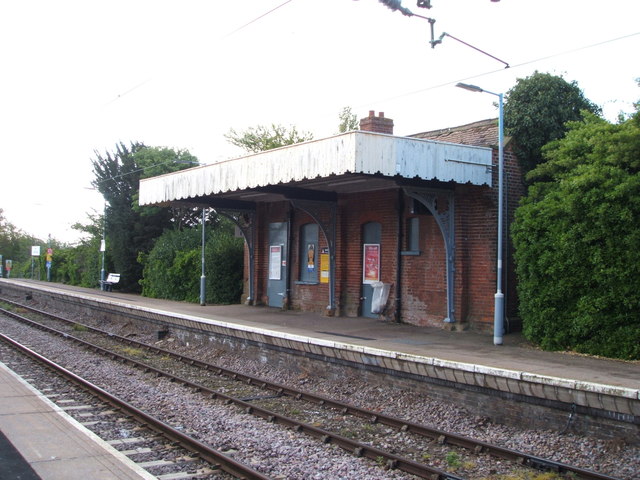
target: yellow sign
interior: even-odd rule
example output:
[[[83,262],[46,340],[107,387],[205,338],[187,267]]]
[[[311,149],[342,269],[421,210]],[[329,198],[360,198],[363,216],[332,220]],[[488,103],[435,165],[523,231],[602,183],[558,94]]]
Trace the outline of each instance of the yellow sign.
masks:
[[[329,255],[328,253],[320,253],[320,283],[329,283],[329,272],[330,268]]]

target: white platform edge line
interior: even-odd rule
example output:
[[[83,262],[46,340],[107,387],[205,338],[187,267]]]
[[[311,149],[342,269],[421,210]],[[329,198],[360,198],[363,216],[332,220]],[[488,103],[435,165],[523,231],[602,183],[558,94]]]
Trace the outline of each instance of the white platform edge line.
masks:
[[[640,389],[635,389],[611,385],[532,373],[482,365],[473,364],[386,350],[317,338],[262,328],[233,323],[165,310],[139,306],[99,297],[85,295],[77,292],[49,287],[48,290],[54,290],[63,294],[92,301],[100,302],[134,310],[168,316],[212,325],[234,330],[270,336],[298,342],[333,348],[341,348],[345,350],[376,356],[391,358],[486,375],[575,390],[579,389],[591,392],[633,399],[640,399]],[[12,283],[46,292],[46,290],[36,285],[14,281]]]
[[[110,455],[115,457],[122,463],[141,477],[146,480],[157,480],[156,476],[152,475],[126,456],[121,453],[98,436],[69,415],[63,410],[49,399],[48,399],[44,393],[36,389],[5,364],[0,361],[0,367],[13,377],[20,383],[28,389],[44,403],[67,422],[105,450]]]

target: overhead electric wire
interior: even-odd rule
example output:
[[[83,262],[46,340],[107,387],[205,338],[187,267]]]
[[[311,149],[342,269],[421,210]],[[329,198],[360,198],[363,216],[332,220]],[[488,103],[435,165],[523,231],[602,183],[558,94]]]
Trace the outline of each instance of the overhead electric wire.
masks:
[[[225,39],[233,35],[239,31],[243,29],[265,17],[279,9],[287,4],[292,2],[294,0],[287,0],[282,3],[262,14],[258,16],[253,19],[221,37],[220,37],[219,41]],[[118,100],[124,96],[144,85],[152,80],[152,78],[148,78],[148,79],[118,95],[110,101],[106,103],[103,107],[105,107]]]
[[[406,97],[448,86],[461,82],[466,82],[470,80],[505,71],[505,69],[501,68],[453,80],[397,95],[373,102],[371,103],[379,103]],[[510,66],[510,70],[534,63],[566,55],[622,40],[635,36],[640,35],[640,32],[633,33],[576,48],[526,61]]]
[[[492,55],[485,51],[466,42],[446,32],[443,32],[443,36],[446,36],[451,38],[475,50],[496,60],[504,64],[505,64],[505,68],[509,68],[510,67],[509,63],[506,62]]]
[[[239,27],[227,34],[220,38],[224,39],[234,34],[250,25],[272,13],[287,4],[294,0],[286,0],[286,1],[261,15],[257,17],[245,24]]]

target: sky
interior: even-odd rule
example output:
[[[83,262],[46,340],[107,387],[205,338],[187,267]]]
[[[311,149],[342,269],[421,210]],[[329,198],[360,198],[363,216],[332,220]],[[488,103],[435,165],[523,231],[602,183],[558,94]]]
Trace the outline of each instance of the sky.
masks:
[[[224,136],[231,128],[240,131],[252,126],[277,124],[312,133],[316,139],[337,134],[340,110],[348,106],[361,119],[372,109],[394,120],[396,135],[407,135],[497,117],[496,97],[455,88],[457,82],[471,83],[496,93],[505,93],[521,79],[537,71],[560,75],[568,81],[576,81],[586,97],[602,107],[606,118],[615,122],[620,113],[633,113],[633,103],[639,100],[640,4],[637,0],[431,0],[432,9],[419,8],[415,1],[402,0],[402,6],[418,15],[407,17],[376,0],[112,0],[105,2],[86,0],[0,0],[0,149],[1,161],[0,206],[7,220],[26,233],[45,240],[49,235],[62,242],[76,242],[80,235],[69,227],[76,222],[87,222],[87,213],[102,213],[103,199],[92,187],[91,159],[115,148],[116,143],[140,141],[148,145],[187,150],[205,164],[243,155]],[[431,48],[430,22],[419,15],[434,19],[435,38],[446,32],[442,43]]]

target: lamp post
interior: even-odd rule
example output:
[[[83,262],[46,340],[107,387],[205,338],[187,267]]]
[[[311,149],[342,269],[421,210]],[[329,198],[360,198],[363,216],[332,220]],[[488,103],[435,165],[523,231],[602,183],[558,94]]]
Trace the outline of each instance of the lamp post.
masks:
[[[101,265],[100,284],[100,288],[103,292],[105,289],[105,263],[106,241],[106,201],[104,202],[103,217],[103,229],[101,242],[100,246],[101,258]]]
[[[205,307],[206,303],[206,286],[205,263],[205,234],[206,212],[207,208],[203,208],[202,213],[202,224],[201,259],[201,266],[200,289],[200,305]]]
[[[503,342],[504,320],[504,295],[502,291],[503,263],[503,247],[502,243],[503,237],[503,196],[504,154],[503,150],[504,136],[503,132],[504,128],[503,115],[503,94],[491,92],[477,86],[462,83],[458,83],[456,87],[475,92],[487,93],[498,97],[499,101],[498,139],[499,145],[498,196],[499,196],[498,205],[497,271],[496,288],[496,292],[494,298],[494,345],[501,345]]]

